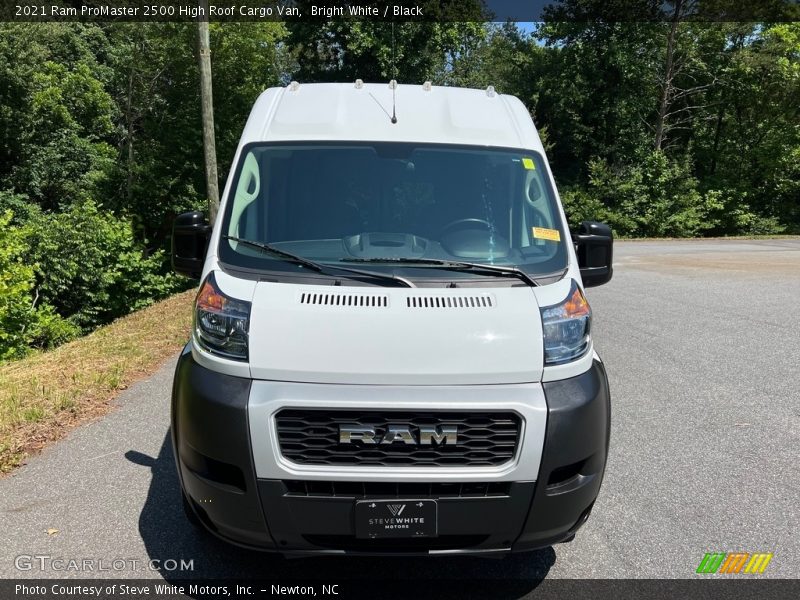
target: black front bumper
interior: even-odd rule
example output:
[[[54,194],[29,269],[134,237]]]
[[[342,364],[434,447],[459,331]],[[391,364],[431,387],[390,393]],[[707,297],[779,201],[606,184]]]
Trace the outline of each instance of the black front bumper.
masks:
[[[258,549],[294,553],[371,553],[492,552],[532,550],[570,539],[588,516],[600,488],[609,444],[610,410],[608,386],[603,364],[596,360],[589,371],[572,379],[543,383],[548,409],[546,435],[538,481],[488,485],[477,481],[458,484],[370,484],[363,482],[305,482],[256,479],[246,416],[251,380],[219,374],[196,364],[187,346],[179,359],[174,382],[172,404],[172,438],[183,491],[201,522],[213,533],[232,543]],[[438,502],[438,537],[403,540],[364,540],[354,537],[353,508],[355,499],[403,498],[436,498]]]

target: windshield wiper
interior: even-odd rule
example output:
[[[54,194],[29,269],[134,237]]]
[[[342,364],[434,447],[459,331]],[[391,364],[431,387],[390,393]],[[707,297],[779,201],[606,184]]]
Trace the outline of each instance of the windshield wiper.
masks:
[[[540,284],[526,272],[516,267],[509,267],[462,261],[455,261],[427,258],[396,258],[392,257],[384,258],[354,258],[339,259],[343,262],[352,262],[375,263],[381,262],[388,263],[400,263],[438,266],[445,269],[481,271],[494,274],[498,276],[513,276],[523,281],[528,285],[532,287],[538,287]]]
[[[319,273],[325,273],[331,269],[353,274],[402,283],[406,287],[416,287],[413,283],[402,277],[393,275],[347,268],[336,265],[321,264],[284,250],[278,248],[268,243],[245,239],[227,235],[221,235],[225,239],[239,243],[270,253],[287,261],[302,265],[309,269]]]

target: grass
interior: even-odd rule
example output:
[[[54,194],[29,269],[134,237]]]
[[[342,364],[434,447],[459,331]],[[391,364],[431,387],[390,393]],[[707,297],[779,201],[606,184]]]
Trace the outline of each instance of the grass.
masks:
[[[10,472],[22,463],[26,457],[61,437],[78,424],[97,418],[112,409],[111,399],[133,382],[153,373],[165,360],[174,355],[188,339],[191,323],[191,308],[194,291],[189,290],[120,319],[84,337],[49,352],[38,353],[20,360],[0,365],[0,475]]]

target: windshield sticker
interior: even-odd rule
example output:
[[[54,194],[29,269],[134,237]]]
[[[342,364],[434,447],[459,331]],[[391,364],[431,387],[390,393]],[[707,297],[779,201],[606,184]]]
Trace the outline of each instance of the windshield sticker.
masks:
[[[526,170],[535,170],[535,164],[532,158],[528,157],[523,157],[522,160],[522,164]]]
[[[546,240],[560,242],[561,239],[559,230],[555,229],[542,228],[538,227],[532,227],[532,234],[534,238],[539,239],[544,239]]]

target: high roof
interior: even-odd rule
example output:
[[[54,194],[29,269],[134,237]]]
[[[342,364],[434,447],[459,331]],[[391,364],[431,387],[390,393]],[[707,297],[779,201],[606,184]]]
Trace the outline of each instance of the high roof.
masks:
[[[511,147],[542,151],[541,142],[527,110],[516,97],[497,94],[492,91],[434,86],[399,84],[396,89],[396,107],[397,123],[391,123],[392,105],[392,89],[388,83],[378,84],[331,83],[327,84],[294,84],[284,88],[271,88],[262,93],[254,105],[242,137],[243,144],[257,141],[324,140],[401,141]]]

